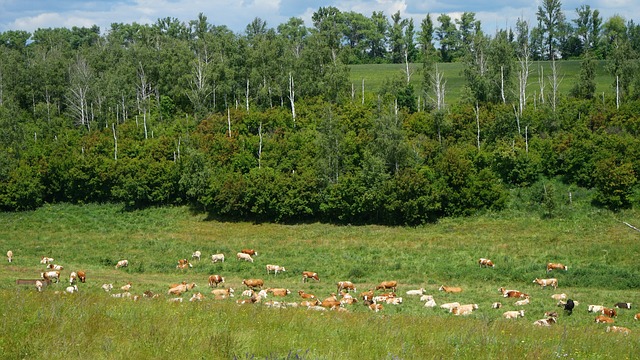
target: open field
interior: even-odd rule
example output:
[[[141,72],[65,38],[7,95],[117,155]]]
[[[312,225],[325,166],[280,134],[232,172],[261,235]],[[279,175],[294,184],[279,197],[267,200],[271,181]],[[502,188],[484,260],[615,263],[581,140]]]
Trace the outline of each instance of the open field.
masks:
[[[437,224],[414,228],[370,226],[337,226],[317,223],[293,225],[213,222],[184,208],[157,208],[125,213],[118,205],[55,205],[21,213],[0,213],[0,241],[2,254],[11,249],[15,255],[14,263],[0,262],[0,353],[5,359],[40,358],[84,359],[89,358],[270,358],[334,359],[339,357],[383,359],[468,358],[515,358],[634,359],[640,352],[640,322],[632,320],[640,300],[639,234],[622,223],[640,224],[638,210],[617,214],[593,209],[587,214],[544,220],[532,214],[507,213],[443,220]],[[240,282],[246,278],[264,278],[266,287],[284,287],[293,291],[283,301],[299,301],[298,289],[324,298],[334,291],[337,280],[352,280],[360,293],[385,280],[398,280],[403,305],[386,305],[381,313],[372,313],[360,303],[349,307],[350,312],[315,312],[299,308],[273,310],[261,305],[238,306],[235,301],[244,289]],[[606,326],[592,322],[596,315],[586,312],[587,304],[611,305],[621,301],[633,303],[632,310],[620,309],[615,325],[628,327],[633,332],[627,336],[605,332]],[[38,259],[47,254],[63,267],[63,284],[53,284],[38,294],[32,286],[14,284],[17,278],[37,278],[44,267]],[[446,302],[477,303],[480,308],[467,317],[456,317],[438,308],[425,308],[418,298],[405,295],[406,290],[424,287],[439,305]],[[199,303],[188,303],[191,292],[184,294],[184,304],[167,303],[169,283],[194,282],[207,298]],[[504,320],[503,311],[519,309],[512,300],[502,298],[497,289],[502,286],[531,294],[524,319]],[[140,295],[145,289],[162,294],[162,299],[133,301],[111,298],[99,288],[104,283],[113,283],[115,292],[130,280],[133,294]],[[221,274],[236,291],[236,299],[213,300],[206,285],[209,274]],[[531,280],[546,277],[545,264],[549,261],[566,263],[569,271],[548,274],[559,279],[559,290],[541,289]],[[54,295],[68,285],[68,272],[80,269],[87,271],[87,284],[79,284],[79,294]],[[580,302],[572,316],[564,315],[549,295],[563,292]],[[550,328],[537,328],[531,324],[552,309],[560,313],[558,324]],[[191,270],[176,270],[176,262],[197,250],[204,254]],[[253,264],[234,260],[241,248],[255,248],[259,253]],[[301,283],[300,271],[318,271],[321,281]],[[265,264],[280,264],[288,270],[277,276],[266,274]],[[461,294],[446,294],[436,291],[441,284],[463,287]],[[476,261],[487,256],[496,263],[495,269],[480,269]],[[228,257],[226,262],[214,264],[207,257],[220,251]],[[129,268],[115,270],[116,260],[129,259]],[[503,309],[491,309],[492,302],[502,301]]]
[[[405,64],[367,64],[363,65],[350,65],[350,79],[356,88],[356,93],[360,95],[363,78],[365,82],[365,92],[375,92],[379,91],[385,80],[396,76],[405,77]],[[465,81],[463,73],[464,63],[439,63],[438,70],[443,73],[446,84],[445,103],[450,104],[456,103],[460,98]],[[579,79],[581,60],[566,60],[557,62],[556,66],[561,80],[559,88],[559,93],[567,95],[578,79]],[[544,75],[544,79],[547,83],[545,92],[550,93],[549,77],[551,73],[550,62],[545,61],[532,62],[527,89],[529,94],[533,96],[534,92],[539,93],[539,80],[542,66]],[[612,86],[614,80],[605,69],[605,61],[597,61],[596,76],[596,94],[601,95],[604,91],[607,96],[613,96],[614,90]],[[411,82],[417,90],[423,77],[419,72],[423,64],[413,63],[410,67],[412,74]]]

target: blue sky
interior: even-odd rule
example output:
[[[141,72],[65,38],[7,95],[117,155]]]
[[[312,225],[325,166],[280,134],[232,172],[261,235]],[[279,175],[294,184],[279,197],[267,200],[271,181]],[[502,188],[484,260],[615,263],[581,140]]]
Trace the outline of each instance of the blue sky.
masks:
[[[257,16],[264,20],[270,28],[285,22],[291,17],[299,17],[305,20],[307,26],[311,26],[310,17],[320,6],[334,6],[343,11],[354,11],[370,16],[373,11],[383,11],[388,17],[399,10],[403,18],[414,18],[417,27],[427,13],[431,13],[435,24],[438,14],[446,13],[456,19],[463,11],[476,12],[476,18],[481,20],[485,31],[491,33],[497,28],[513,27],[518,17],[522,17],[535,25],[535,14],[540,1],[524,0],[406,0],[402,1],[392,0],[332,0],[314,1],[292,0],[27,0],[0,0],[0,32],[11,30],[23,30],[31,32],[39,28],[48,28],[98,25],[103,32],[109,29],[111,23],[154,23],[158,18],[172,17],[184,22],[196,19],[200,11],[206,15],[210,23],[217,25],[226,25],[235,32],[242,33],[247,25]],[[562,7],[568,20],[575,18],[575,9],[583,4],[589,4],[592,9],[598,9],[605,20],[614,15],[620,15],[629,20],[633,19],[636,23],[640,22],[640,0],[597,0],[587,1],[563,0]]]

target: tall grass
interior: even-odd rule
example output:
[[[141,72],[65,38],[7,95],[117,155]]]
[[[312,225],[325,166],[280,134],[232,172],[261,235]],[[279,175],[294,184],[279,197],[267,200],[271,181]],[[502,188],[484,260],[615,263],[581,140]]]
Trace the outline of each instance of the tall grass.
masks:
[[[12,249],[16,262],[0,264],[0,354],[6,359],[39,358],[85,359],[90,358],[276,358],[331,359],[338,357],[423,359],[428,358],[632,358],[639,353],[639,328],[632,311],[621,310],[616,323],[633,329],[630,336],[607,334],[586,310],[588,304],[612,305],[620,300],[640,304],[640,272],[635,254],[640,253],[640,235],[621,222],[640,223],[638,211],[614,213],[564,205],[562,214],[544,220],[539,214],[522,210],[457,219],[443,219],[439,223],[414,228],[315,224],[288,225],[214,222],[183,208],[156,208],[126,213],[118,205],[53,205],[32,212],[0,214],[1,251]],[[261,305],[239,306],[232,300],[212,300],[206,287],[207,276],[217,272],[240,294],[242,278],[263,277],[267,287],[287,287],[294,292],[283,301],[298,302],[297,289],[325,297],[335,290],[337,280],[353,280],[361,292],[384,280],[399,280],[399,295],[410,289],[424,287],[440,304],[446,302],[478,303],[481,308],[466,318],[453,317],[444,310],[424,308],[417,298],[408,298],[399,306],[388,305],[377,315],[360,304],[349,307],[350,313],[322,313],[299,309],[270,309]],[[560,291],[581,302],[572,316],[561,315],[558,325],[548,329],[533,328],[532,322],[551,310],[559,310],[550,296],[554,291],[540,288],[531,281],[536,277],[546,277],[544,265],[548,260],[568,263],[570,271],[549,273],[559,279]],[[67,277],[70,270],[85,269],[89,278],[76,295],[55,295],[67,285],[54,283],[39,294],[30,286],[15,286],[15,278],[37,278],[43,267],[38,261],[42,255],[54,257]],[[207,299],[200,303],[188,303],[174,304],[166,302],[168,284],[183,281],[196,282]],[[517,308],[496,291],[501,286],[518,289],[531,295],[525,318],[510,322],[501,318],[502,311]],[[149,290],[163,295],[161,299],[134,301],[111,298],[99,288],[102,283],[112,282],[116,289],[131,280],[134,295]],[[186,272],[175,268],[177,259],[189,257],[194,249],[203,251],[203,259]],[[254,264],[234,260],[235,253],[246,246],[259,250]],[[436,290],[442,283],[464,287],[462,294],[443,294]],[[322,281],[301,283],[301,270],[318,271]],[[479,257],[491,257],[497,264],[495,269],[480,269],[476,262]],[[277,276],[266,274],[265,264],[285,265],[287,271]],[[227,261],[213,265],[206,257],[217,252],[225,253]],[[115,270],[115,262],[125,257],[130,261],[129,268]],[[502,310],[490,309],[495,300],[505,304]]]

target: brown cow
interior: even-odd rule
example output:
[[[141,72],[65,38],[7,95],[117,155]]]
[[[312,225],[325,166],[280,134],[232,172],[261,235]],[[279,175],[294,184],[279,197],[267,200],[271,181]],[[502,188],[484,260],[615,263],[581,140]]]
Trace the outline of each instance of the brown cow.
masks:
[[[247,254],[251,256],[256,256],[259,254],[253,249],[243,249],[242,248],[241,253]]]
[[[376,287],[376,291],[377,290],[383,289],[381,290],[392,289],[394,293],[395,292],[397,288],[397,281],[383,281]]]
[[[230,288],[226,289],[214,289],[210,292],[214,295],[215,299],[223,299],[229,297],[234,297],[234,290],[233,288]]]
[[[536,278],[537,279],[534,279],[533,283],[536,283],[542,287],[540,288],[545,288],[546,286],[550,286],[554,288],[554,290],[557,289],[558,284],[558,280],[555,278],[544,279],[540,279]]]
[[[244,279],[242,282],[242,284],[246,285],[247,287],[252,289],[257,288],[261,289],[264,285],[264,281],[261,279]]]
[[[603,315],[599,315],[595,318],[595,322],[598,323],[614,323],[615,321],[615,320],[609,317]]]
[[[308,294],[303,291],[304,290],[299,290],[299,295],[304,299],[316,299],[316,296],[312,294]]]
[[[210,275],[208,281],[210,287],[216,287],[219,285],[217,284],[223,283],[225,282],[224,277],[223,277],[219,275]]]
[[[352,291],[356,292],[356,288],[354,284],[352,282],[348,281],[341,281],[337,283],[337,292],[341,292],[341,290],[345,290],[349,291],[354,290]]]
[[[438,291],[443,291],[446,293],[458,293],[462,292],[462,288],[458,287],[450,287],[443,285],[442,284]]]
[[[605,308],[607,307],[603,308],[601,312],[602,314],[611,318],[615,317],[617,316],[617,312],[615,309],[611,308]]]
[[[606,330],[606,332],[618,332],[627,335],[631,332],[631,330],[625,327],[617,326],[608,326]]]
[[[76,272],[79,280],[83,283],[87,282],[86,281],[86,275],[85,271],[80,270]]]
[[[302,274],[302,282],[307,282],[305,281],[309,278],[319,281],[319,278],[317,273],[315,272],[307,271],[303,271]]]
[[[266,290],[268,294],[270,292],[275,296],[283,297],[290,294],[291,293],[289,289],[279,288],[270,288]]]
[[[547,273],[548,273],[553,270],[562,270],[567,271],[568,269],[568,267],[560,263],[548,263],[547,266]]]

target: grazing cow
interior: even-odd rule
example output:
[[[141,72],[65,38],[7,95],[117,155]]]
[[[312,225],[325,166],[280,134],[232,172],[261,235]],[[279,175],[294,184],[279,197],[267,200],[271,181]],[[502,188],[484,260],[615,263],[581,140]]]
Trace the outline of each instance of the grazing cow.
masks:
[[[47,269],[54,270],[56,270],[61,271],[59,270],[64,270],[64,267],[60,265],[54,264],[47,264]]]
[[[377,287],[376,285],[376,290],[385,290],[390,289],[394,292],[396,291],[397,287],[397,281],[382,281]]]
[[[373,312],[378,312],[383,310],[384,308],[382,304],[373,303],[368,306],[370,310],[375,311]]]
[[[563,293],[561,294],[555,294],[551,295],[551,299],[552,298],[555,300],[565,300],[567,299],[567,295]]]
[[[214,289],[210,292],[215,295],[213,296],[217,299],[223,299],[229,297],[234,297],[234,290],[233,288],[229,288],[227,289]]]
[[[588,308],[588,312],[594,312],[598,313],[602,311],[604,308],[604,306],[600,305],[589,305]]]
[[[440,305],[440,308],[447,309],[451,311],[451,309],[455,308],[460,306],[460,303],[456,302],[452,302],[454,303],[447,303]]]
[[[547,327],[552,325],[556,323],[557,322],[556,318],[552,317],[549,317],[545,319],[541,319],[534,322],[533,325],[540,326],[545,326]]]
[[[503,317],[507,319],[515,319],[519,317],[523,317],[525,316],[525,312],[524,310],[521,310],[517,311],[505,311],[507,312],[503,313]]]
[[[313,299],[315,300],[310,300],[302,301],[300,304],[300,306],[308,306],[306,307],[315,306],[320,306],[321,302],[317,299]]]
[[[192,259],[197,259],[199,262],[201,259],[201,251],[196,251],[192,253]]]
[[[631,309],[631,303],[618,302],[613,306],[617,308],[627,309]]]
[[[44,285],[42,281],[38,280],[35,282],[35,286],[38,292],[41,292]]]
[[[356,288],[354,284],[352,282],[348,281],[341,281],[337,283],[337,292],[341,292],[343,290],[351,291],[352,289],[355,293],[356,292]]]
[[[264,281],[261,279],[244,279],[242,282],[242,284],[246,285],[248,288],[253,289],[257,288],[262,289],[262,288],[264,285]]]
[[[243,253],[237,253],[237,260],[242,260],[247,261],[253,263],[254,261],[254,260],[250,255]]]
[[[427,291],[423,288],[419,288],[421,289],[413,290],[409,290],[405,293],[408,295],[422,295]]]
[[[303,299],[316,299],[316,296],[312,294],[308,294],[303,291],[304,290],[299,290],[298,293]]]
[[[77,274],[78,278],[82,284],[86,282],[86,275],[85,271],[80,270],[76,272],[78,273]]]
[[[462,292],[462,288],[458,287],[450,287],[443,285],[442,284],[438,291],[443,291],[446,293],[458,293]]]
[[[183,270],[188,268],[192,268],[194,266],[186,259],[181,259],[178,261],[178,265],[176,267],[177,269],[181,269]]]
[[[634,316],[634,320],[640,320],[640,313],[638,313]]]
[[[285,267],[284,267],[277,265],[267,264],[266,267],[267,274],[269,274],[272,270],[276,276],[278,272],[282,272],[286,271]]]
[[[208,279],[209,286],[212,287],[216,286],[217,288],[218,284],[223,283],[225,282],[224,277],[223,277],[219,275],[210,275]]]
[[[480,258],[478,262],[481,268],[484,267],[490,267],[494,268],[495,266],[495,264],[489,259],[484,258]]]
[[[10,250],[8,250],[7,253],[6,252],[8,262],[11,263],[13,259],[13,252]]]
[[[76,293],[78,292],[78,288],[77,285],[72,285],[74,286],[70,286],[65,289],[66,292],[72,294],[72,293]]]
[[[75,272],[71,272],[70,275],[69,279],[70,285],[72,285],[77,282],[77,273]]]
[[[492,308],[494,309],[498,309],[502,307],[502,304],[499,302],[496,302],[492,303]]]
[[[317,273],[315,272],[307,271],[303,271],[302,274],[302,282],[306,282],[306,280],[310,278],[315,280],[319,282],[319,278]]]
[[[113,285],[111,283],[107,284],[106,283],[101,286],[101,287],[105,292],[109,292],[113,289]]]
[[[116,265],[115,266],[116,269],[124,267],[128,267],[129,263],[127,259],[118,261]]]
[[[121,287],[121,290],[125,292],[129,292],[129,291],[132,287],[132,286],[131,282],[128,282],[127,284]]]
[[[567,271],[568,267],[560,263],[548,263],[547,266],[547,273],[548,273],[553,270],[562,270]]]
[[[42,264],[46,264],[50,263],[54,261],[54,259],[49,257],[43,256],[42,255],[40,263]]]
[[[437,306],[437,305],[434,299],[432,298],[426,301],[424,306],[432,308]]]
[[[622,333],[626,335],[630,334],[631,330],[625,327],[617,326],[608,326],[606,330],[606,332],[617,332]]]
[[[554,290],[557,289],[558,284],[558,280],[555,278],[544,279],[540,279],[536,278],[533,282],[534,283],[536,283],[542,287],[540,288],[546,288],[544,287],[550,286],[554,288]]]
[[[271,292],[273,295],[274,296],[283,297],[290,294],[291,293],[289,289],[279,288],[269,288],[268,290],[267,288],[267,293]]]
[[[189,301],[192,302],[197,301],[201,301],[205,299],[204,295],[202,293],[198,292],[193,294]]]
[[[611,308],[606,308],[606,307],[602,309],[601,313],[604,315],[612,318],[617,316],[617,312],[615,309]]]
[[[594,322],[599,323],[608,323],[610,324],[615,322],[616,321],[612,318],[603,315],[599,315],[595,318]]]
[[[575,302],[571,299],[568,299],[565,305],[564,304],[564,309],[567,313],[567,315],[571,315],[573,310],[575,306]]]
[[[258,252],[253,249],[242,249],[241,252],[242,253],[246,254],[253,257],[254,256],[258,256]]]
[[[53,282],[55,278],[55,281],[57,283],[58,283],[60,279],[60,271],[49,271],[41,273],[41,278],[47,281]]]
[[[224,262],[225,258],[225,257],[223,253],[218,253],[220,254],[215,254],[211,255],[211,259],[213,263],[222,262]]]
[[[522,306],[526,305],[530,303],[529,297],[526,298],[522,300],[516,301],[515,304],[517,306]]]

